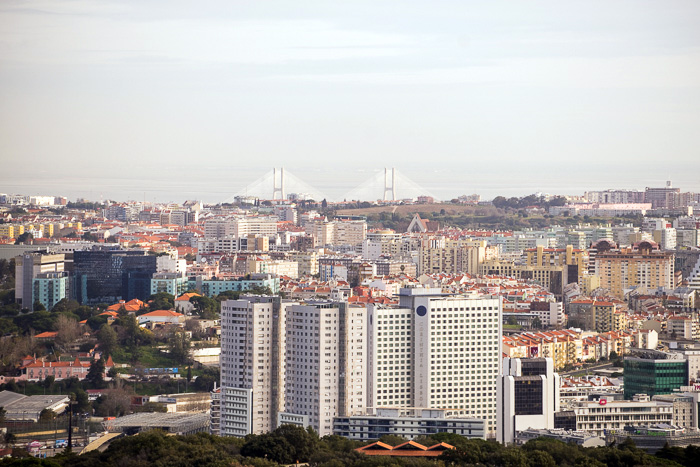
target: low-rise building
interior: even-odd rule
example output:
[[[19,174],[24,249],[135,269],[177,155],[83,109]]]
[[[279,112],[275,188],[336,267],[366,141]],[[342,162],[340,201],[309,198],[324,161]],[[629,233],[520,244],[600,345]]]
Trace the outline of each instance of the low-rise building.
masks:
[[[560,429],[529,429],[518,431],[515,437],[515,444],[522,445],[533,439],[542,438],[540,437],[556,439],[565,443],[574,443],[583,447],[602,447],[606,445],[605,439],[599,436],[596,436],[586,432],[580,431],[575,431]]]
[[[442,432],[458,434],[465,437],[485,439],[484,419],[465,417],[457,410],[414,408],[377,408],[366,415],[358,416],[335,417],[333,423],[333,434],[354,440],[363,441],[378,439],[386,435],[400,436],[412,440],[420,436],[428,436]]]
[[[609,432],[622,432],[625,426],[632,425],[640,425],[649,426],[661,423],[671,424],[673,420],[673,404],[659,401],[652,401],[647,395],[636,395],[633,400],[615,401],[608,401],[605,397],[592,401],[581,401],[573,402],[571,408],[576,413],[576,430],[589,432],[598,436],[603,436]]]
[[[207,280],[200,276],[189,279],[188,284],[189,289],[197,290],[209,297],[214,297],[226,291],[249,291],[256,288],[261,288],[268,287],[274,295],[280,292],[280,278],[271,274],[252,274],[238,279]]]
[[[155,311],[144,314],[137,317],[140,326],[169,324],[178,325],[183,325],[186,319],[184,315],[171,310],[155,310]]]
[[[652,454],[658,451],[666,446],[683,448],[692,445],[696,445],[700,444],[700,432],[687,429],[667,424],[658,424],[651,426],[627,426],[620,432],[609,433],[606,439],[611,442],[621,443],[629,439],[633,441],[636,447],[647,451]]]

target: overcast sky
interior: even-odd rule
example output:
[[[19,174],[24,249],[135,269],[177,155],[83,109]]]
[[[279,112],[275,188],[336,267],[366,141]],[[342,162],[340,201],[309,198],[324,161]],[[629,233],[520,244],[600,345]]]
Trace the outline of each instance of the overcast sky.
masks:
[[[236,193],[261,189],[260,178],[280,165],[331,199],[340,199],[383,167],[395,167],[427,193],[446,198],[476,192],[487,198],[500,194],[524,195],[537,191],[577,194],[589,189],[660,187],[669,176],[684,191],[700,191],[700,1],[626,1],[325,1],[29,0],[0,1],[0,192],[168,201],[197,197],[209,202],[223,201]],[[371,200],[382,196],[381,185],[376,194],[367,192]]]

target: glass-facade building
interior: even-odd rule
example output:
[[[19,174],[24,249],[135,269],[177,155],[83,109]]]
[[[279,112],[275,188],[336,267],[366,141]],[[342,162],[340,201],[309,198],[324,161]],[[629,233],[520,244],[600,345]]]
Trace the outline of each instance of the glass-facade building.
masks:
[[[151,277],[157,270],[156,257],[141,250],[131,250],[109,249],[108,248],[84,251],[75,251],[74,256],[75,295],[78,302],[82,304],[99,303],[113,303],[119,300],[130,300],[134,298],[145,300],[149,298],[151,293]]]
[[[632,357],[626,357],[624,361],[624,398],[629,401],[637,394],[646,394],[650,397],[661,394],[669,394],[683,386],[688,385],[688,367],[686,359],[652,359]]]

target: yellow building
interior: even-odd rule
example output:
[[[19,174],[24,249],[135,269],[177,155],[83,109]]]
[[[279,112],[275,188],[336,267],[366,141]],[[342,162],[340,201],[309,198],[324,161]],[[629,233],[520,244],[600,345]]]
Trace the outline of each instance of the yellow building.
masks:
[[[587,267],[588,256],[585,250],[574,248],[570,245],[563,249],[554,248],[544,248],[542,245],[535,248],[525,250],[526,265],[535,268],[548,268],[559,266],[576,266],[577,282],[583,275]]]
[[[0,237],[5,238],[15,238],[24,233],[24,225],[6,224],[0,224]]]
[[[269,251],[269,239],[267,236],[255,235],[247,235],[247,251]]]
[[[600,278],[600,286],[609,290],[612,295],[619,298],[624,298],[626,292],[635,287],[643,287],[654,289],[659,287],[674,288],[674,252],[660,251],[654,242],[644,241],[639,243],[637,248],[630,249],[614,250],[598,253],[596,257],[595,271]]]
[[[614,330],[614,321],[613,317],[616,313],[616,306],[613,302],[595,301],[591,309],[592,319],[592,328],[597,332],[608,332]]]
[[[584,272],[584,274],[579,277],[579,285],[582,295],[591,295],[594,291],[600,287],[600,277],[597,275]]]
[[[629,326],[629,316],[627,312],[621,311],[617,311],[619,312],[614,313],[612,319],[613,331],[620,331],[627,330]]]

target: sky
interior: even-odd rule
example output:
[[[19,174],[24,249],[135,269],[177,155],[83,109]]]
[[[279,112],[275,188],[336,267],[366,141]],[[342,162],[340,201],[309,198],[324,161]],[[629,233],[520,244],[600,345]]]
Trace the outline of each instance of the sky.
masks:
[[[429,194],[446,200],[464,194],[522,196],[536,192],[579,195],[588,190],[661,186],[669,179],[684,191],[700,191],[700,4],[697,0],[541,1],[337,1],[25,0],[0,1],[0,192],[122,200],[223,202],[238,194],[272,195],[271,170],[283,166],[290,174],[287,191],[312,191],[333,201],[360,193],[369,200],[383,197],[382,177],[384,167],[397,167],[399,197]]]

